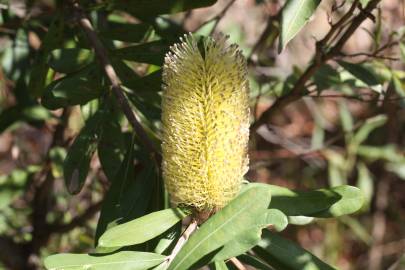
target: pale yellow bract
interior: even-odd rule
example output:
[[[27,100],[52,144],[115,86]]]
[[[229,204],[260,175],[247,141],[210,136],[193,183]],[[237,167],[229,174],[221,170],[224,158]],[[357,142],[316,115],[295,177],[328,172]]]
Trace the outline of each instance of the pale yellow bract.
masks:
[[[216,40],[212,38],[204,38],[200,50],[196,38],[189,34],[181,38],[181,42],[173,45],[170,52],[166,55],[163,70],[162,118],[163,128],[162,146],[163,156],[163,175],[166,186],[170,194],[172,203],[193,207],[198,211],[210,211],[222,208],[239,192],[243,175],[247,172],[248,164],[247,148],[249,133],[249,122],[248,87],[246,61],[236,44],[226,45],[226,37],[221,36]]]

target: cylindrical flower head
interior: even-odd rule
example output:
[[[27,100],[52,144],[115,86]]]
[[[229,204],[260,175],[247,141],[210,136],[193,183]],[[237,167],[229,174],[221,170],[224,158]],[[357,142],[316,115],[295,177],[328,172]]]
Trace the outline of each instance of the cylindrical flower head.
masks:
[[[248,86],[246,61],[236,44],[226,45],[226,37],[222,36],[216,40],[212,38],[204,38],[200,44],[190,33],[184,36],[180,43],[172,45],[170,52],[166,55],[163,70],[162,118],[163,128],[162,146],[163,156],[163,176],[173,204],[189,206],[200,212],[214,211],[223,207],[239,192],[243,175],[247,172],[248,164],[247,148],[249,133],[249,121]]]

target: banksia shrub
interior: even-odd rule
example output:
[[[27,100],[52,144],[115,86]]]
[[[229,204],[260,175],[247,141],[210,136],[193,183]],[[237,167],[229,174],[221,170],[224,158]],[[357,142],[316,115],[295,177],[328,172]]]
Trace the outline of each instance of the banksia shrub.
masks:
[[[188,206],[200,213],[212,213],[226,205],[239,191],[242,179],[248,168],[247,148],[249,133],[249,121],[248,88],[246,61],[236,44],[226,45],[226,37],[221,36],[217,39],[205,38],[199,41],[190,34],[184,36],[181,42],[173,45],[170,52],[166,55],[163,70],[162,120],[163,126],[162,146],[163,156],[163,176],[173,204]]]

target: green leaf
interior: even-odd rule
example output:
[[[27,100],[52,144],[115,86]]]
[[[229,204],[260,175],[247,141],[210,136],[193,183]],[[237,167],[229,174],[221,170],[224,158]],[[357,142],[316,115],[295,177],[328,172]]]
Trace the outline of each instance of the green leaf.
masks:
[[[399,101],[403,108],[404,106],[405,108],[405,86],[398,77],[394,74],[392,74],[392,76],[389,87],[392,87],[399,97],[401,97],[400,101]],[[403,54],[404,52],[403,60],[404,58],[403,62],[405,62],[405,45],[403,45],[404,49]]]
[[[97,150],[99,159],[104,172],[109,180],[113,180],[120,168],[125,155],[125,139],[123,133],[122,133],[120,124],[118,120],[119,116],[115,110],[116,108],[110,103],[108,110],[105,115],[103,123]]]
[[[269,231],[263,231],[263,238],[260,242],[257,247],[254,248],[254,252],[267,263],[277,269],[290,270],[333,270],[335,268],[325,263],[311,253],[300,247],[291,241],[283,238]]]
[[[52,110],[74,105],[82,105],[92,100],[101,96],[106,87],[101,86],[100,81],[100,75],[96,69],[88,69],[73,75],[68,75],[51,83],[51,84],[47,86],[41,101],[43,106]]]
[[[63,165],[64,177],[66,186],[69,192],[73,194],[77,194],[83,186],[89,170],[91,159],[97,148],[98,140],[103,118],[103,111],[100,110],[87,121],[72,145],[70,147]]]
[[[124,85],[134,91],[134,94],[143,96],[147,97],[152,94],[156,94],[157,92],[161,91],[162,79],[162,70],[159,70],[140,78],[133,78],[133,77],[129,80],[123,82]]]
[[[288,188],[272,185],[268,185],[270,188],[272,196],[272,200],[270,206],[272,208],[278,209],[286,215],[289,216],[325,217],[335,217],[353,213],[359,210],[363,204],[363,194],[358,188],[351,186],[345,185],[329,188],[331,189],[320,189],[306,192],[289,190]],[[251,183],[247,186],[252,186],[257,185],[256,183]]]
[[[221,249],[210,261],[211,262],[217,261],[226,260],[230,258],[235,257],[248,251],[256,245],[261,239],[262,229],[270,226],[274,227],[276,231],[281,231],[285,229],[288,224],[288,220],[286,216],[280,211],[276,209],[264,209],[261,214],[257,217],[255,225],[250,228],[246,228],[245,231],[234,237],[234,239],[225,244]],[[264,184],[262,188],[268,188]]]
[[[109,22],[105,28],[101,29],[100,34],[105,38],[113,40],[117,40],[127,42],[140,42],[150,28],[150,25],[145,23],[136,24],[128,23]]]
[[[349,109],[346,102],[345,101],[341,101],[340,103],[339,101],[339,113],[341,122],[346,138],[351,136],[351,135],[353,131],[353,118]]]
[[[49,68],[47,61],[50,51],[55,48],[62,44],[63,40],[64,25],[63,12],[59,12],[55,15],[54,20],[48,30],[46,35],[43,40],[34,62],[32,66],[29,82],[29,87],[31,94],[35,97],[41,96],[44,90],[47,76]]]
[[[341,66],[355,77],[364,83],[369,86],[375,86],[380,85],[380,82],[376,73],[368,66],[360,63],[356,64],[351,63],[343,61],[338,61],[339,65]]]
[[[179,237],[181,233],[182,225],[180,222],[173,227],[164,233],[163,237],[161,237],[159,241],[154,250],[155,253],[162,254],[173,244],[174,244],[175,240]]]
[[[224,245],[242,233],[248,228],[254,227],[257,223],[257,218],[260,217],[260,213],[269,206],[271,196],[269,187],[264,186],[253,186],[248,188],[233,200],[225,207],[205,222],[198,231],[193,234],[179,252],[168,268],[172,270],[179,269],[188,269],[198,261],[207,255],[212,256]]]
[[[134,140],[129,139],[126,145],[128,150],[119,170],[114,178],[109,180],[112,183],[104,199],[96,231],[96,242],[106,229],[142,216],[153,211],[154,207],[151,206],[154,191],[157,187],[159,181],[155,164],[149,160],[144,160],[147,155],[144,151],[134,151]],[[140,163],[137,169],[138,173],[136,175],[134,163],[136,158]]]
[[[281,29],[279,47],[279,53],[283,50],[287,44],[304,26],[309,20],[315,11],[319,4],[321,0],[288,0],[284,6],[282,11],[281,20]]]
[[[395,145],[388,144],[388,145],[379,146],[361,145],[359,146],[357,150],[357,154],[365,158],[370,161],[375,161],[379,159],[386,160],[384,161],[398,162],[402,160],[403,156],[400,152]]]
[[[238,256],[238,258],[242,263],[247,264],[254,267],[255,269],[268,270],[275,270],[258,258],[254,257],[255,256],[247,255],[243,254],[243,255]]]
[[[49,64],[51,68],[58,72],[63,73],[71,73],[77,71],[85,66],[91,62],[94,58],[94,54],[91,50],[79,48],[65,48],[61,49],[57,49],[52,51],[50,55]]]
[[[165,260],[165,256],[158,254],[142,252],[123,251],[114,254],[102,256],[87,254],[62,254],[52,255],[46,258],[44,262],[45,266],[48,270],[81,270],[85,269],[104,270],[118,269],[123,270],[141,270],[148,269],[159,264]]]
[[[367,167],[363,162],[359,162],[357,166],[358,173],[357,186],[363,193],[364,195],[364,208],[368,209],[370,205],[374,192],[374,185],[373,181],[372,176]]]
[[[138,18],[146,20],[161,14],[167,14],[176,13],[192,9],[213,5],[217,0],[201,0],[197,1],[193,0],[169,0],[165,1],[155,0],[139,0],[135,1],[123,0],[114,0],[112,5],[112,9],[119,9],[130,13]]]
[[[356,187],[345,185],[341,186],[337,186],[330,189],[340,195],[341,198],[329,208],[326,210],[311,214],[310,216],[326,218],[335,217],[346,215],[354,213],[359,210],[363,206],[364,202],[364,196],[360,189]]]
[[[335,203],[339,201],[340,197],[333,189],[321,189],[310,191],[303,192],[299,191],[293,191],[283,187],[273,185],[269,185],[271,190],[272,198],[270,206],[272,208],[278,209],[286,215],[289,216],[311,216],[311,214],[327,209]]]
[[[225,263],[224,261],[215,261],[214,265],[214,269],[217,270],[228,270],[228,268]]]
[[[139,45],[130,46],[123,48],[117,49],[113,51],[113,55],[121,59],[142,63],[155,64],[153,65],[162,66],[164,59],[164,55],[168,52],[169,48],[168,44],[165,42],[160,40],[158,41],[153,41],[148,43],[144,43]]]
[[[152,213],[131,221],[118,225],[106,231],[99,239],[98,245],[102,247],[117,247],[133,245],[143,243],[151,239],[152,239],[166,231],[177,223],[186,216],[180,209],[168,209]]]
[[[365,122],[354,135],[353,139],[358,145],[364,142],[372,131],[379,127],[383,126],[386,122],[388,120],[387,116],[383,115],[377,115],[377,116],[370,118],[368,118]]]
[[[317,89],[318,93],[323,90],[339,84],[341,83],[341,80],[339,72],[334,68],[328,64],[324,64],[317,70],[314,76],[314,81],[317,87]]]

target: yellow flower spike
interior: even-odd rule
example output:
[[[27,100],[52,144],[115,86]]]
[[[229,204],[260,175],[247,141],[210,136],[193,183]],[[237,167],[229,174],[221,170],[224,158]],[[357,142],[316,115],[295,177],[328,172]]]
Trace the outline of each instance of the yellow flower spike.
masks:
[[[163,128],[162,146],[163,156],[163,176],[172,201],[175,205],[185,205],[193,208],[199,213],[211,213],[225,206],[239,191],[242,179],[248,168],[247,148],[249,133],[249,125],[248,86],[246,61],[236,43],[228,46],[226,42],[227,37],[221,36],[216,40],[212,38],[205,38],[200,42],[190,34],[181,37],[181,42],[173,45],[170,52],[166,55],[163,70],[162,118]]]

